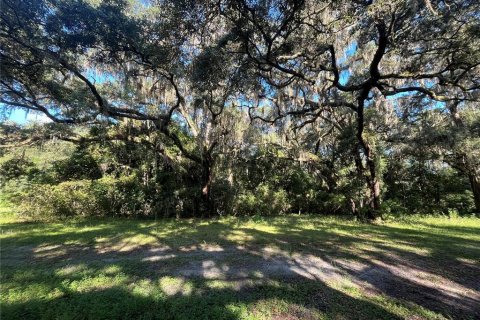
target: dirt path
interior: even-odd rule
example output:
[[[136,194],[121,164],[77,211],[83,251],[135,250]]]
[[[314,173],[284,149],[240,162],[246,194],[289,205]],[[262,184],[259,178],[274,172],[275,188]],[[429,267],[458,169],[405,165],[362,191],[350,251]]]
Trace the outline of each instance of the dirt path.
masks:
[[[471,263],[468,269],[465,264],[458,276],[453,278],[446,276],[451,271],[438,266],[429,268],[421,261],[407,261],[394,256],[382,260],[365,257],[346,259],[337,258],[333,255],[316,255],[305,253],[291,253],[270,247],[249,247],[237,246],[226,247],[207,245],[184,247],[173,250],[166,247],[146,247],[124,248],[57,245],[35,247],[21,247],[16,250],[2,253],[2,264],[6,266],[35,261],[39,263],[59,263],[65,266],[91,262],[108,264],[126,262],[141,263],[146,272],[158,275],[165,275],[237,281],[256,279],[289,279],[302,278],[327,283],[346,283],[358,287],[364,294],[371,295],[383,294],[399,299],[408,300],[432,310],[441,312],[446,310],[460,318],[469,318],[480,319],[480,268],[478,263]]]

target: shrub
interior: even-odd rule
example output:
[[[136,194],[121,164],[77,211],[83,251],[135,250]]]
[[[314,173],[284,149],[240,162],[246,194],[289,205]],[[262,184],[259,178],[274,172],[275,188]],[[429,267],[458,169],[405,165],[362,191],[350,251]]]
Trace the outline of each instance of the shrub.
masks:
[[[13,158],[6,161],[0,165],[0,182],[3,186],[7,181],[19,178],[23,176],[31,176],[35,172],[36,168],[34,163],[28,160],[21,158]]]
[[[146,215],[150,214],[149,207],[149,202],[145,197],[144,191],[134,176],[128,176],[115,179],[110,177],[106,177],[98,180],[82,180],[68,181],[53,185],[46,184],[42,185],[32,183],[12,197],[13,201],[19,205],[20,213],[24,217],[36,219],[49,219],[58,217],[87,216],[117,216]]]
[[[234,213],[242,215],[271,215],[287,213],[290,208],[290,204],[289,204],[286,191],[282,189],[275,190],[267,184],[263,183],[256,187],[254,191],[247,191],[239,195],[235,202]]]
[[[102,178],[95,183],[105,186],[105,192],[106,190],[105,199],[109,207],[108,214],[112,216],[146,216],[151,215],[151,202],[148,197],[147,192],[148,191],[134,175],[127,176],[122,176],[116,179],[110,177]]]
[[[85,216],[102,215],[108,207],[102,204],[101,195],[99,188],[90,181],[86,180],[80,180],[76,181],[70,181],[61,183],[57,185],[39,185],[33,184],[18,197],[15,200],[20,203],[19,209],[22,216],[30,218],[38,219],[58,217]]]
[[[54,162],[52,166],[52,170],[57,181],[77,180],[86,179],[98,179],[102,177],[102,173],[99,166],[97,162],[88,152],[83,149],[77,149],[70,157],[64,160],[59,160]]]

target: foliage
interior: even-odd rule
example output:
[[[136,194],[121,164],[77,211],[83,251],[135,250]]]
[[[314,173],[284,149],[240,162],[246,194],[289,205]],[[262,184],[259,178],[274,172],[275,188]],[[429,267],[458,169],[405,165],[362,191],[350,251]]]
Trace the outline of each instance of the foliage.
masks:
[[[275,190],[267,184],[261,183],[252,191],[248,191],[243,194],[238,195],[233,208],[233,213],[241,215],[267,215],[284,214],[289,212],[289,202],[287,193],[283,189]]]
[[[103,1],[1,0],[0,33],[2,56],[0,63],[0,112],[3,119],[19,109],[42,115],[50,122],[22,127],[5,121],[0,127],[1,155],[12,157],[15,147],[40,146],[46,141],[65,140],[77,146],[73,153],[63,154],[53,163],[30,158],[37,170],[25,163],[5,163],[1,181],[27,180],[32,183],[29,193],[38,188],[60,203],[51,208],[49,215],[67,215],[69,201],[103,203],[104,193],[119,215],[146,216],[207,217],[232,214],[339,213],[371,220],[395,212],[480,212],[479,99],[480,64],[478,15],[480,4],[472,0],[449,3],[438,1],[237,1]],[[86,214],[72,205],[70,214]],[[75,196],[62,198],[61,188]],[[108,191],[95,192],[95,183]],[[115,215],[98,210],[98,214]]]
[[[152,215],[149,204],[149,199],[145,196],[146,190],[142,188],[134,176],[126,176],[118,179],[114,179],[107,177],[96,180],[83,180],[67,181],[51,185],[50,184],[44,185],[40,188],[35,184],[31,184],[20,193],[13,197],[14,201],[19,204],[19,215],[25,218],[42,219],[63,218],[77,216],[81,217],[92,216],[145,216]]]
[[[189,162],[162,162],[140,144],[93,144],[87,149],[70,149],[70,154],[60,161],[50,161],[53,155],[36,151],[36,146],[26,149],[24,162],[29,170],[19,171],[3,185],[2,193],[22,209],[22,216],[37,219],[52,219],[60,217],[87,216],[172,217],[193,217],[200,202],[199,188],[201,168]],[[351,197],[362,192],[356,185],[355,176],[348,167],[334,173],[327,169],[328,162],[293,163],[288,159],[272,157],[261,152],[251,155],[248,161],[232,166],[227,163],[218,165],[212,184],[215,214],[224,215],[271,215],[292,213],[351,214]],[[402,213],[407,214],[434,212],[444,214],[454,210],[462,214],[468,213],[474,205],[467,181],[450,167],[442,166],[440,162],[412,162],[412,157],[401,161],[393,154],[384,156],[388,160],[383,177],[385,190],[382,211],[385,217]],[[15,159],[3,162],[4,169],[20,162]],[[365,213],[360,207],[357,217],[364,217]],[[34,165],[28,158],[34,156],[38,165]],[[175,149],[171,148],[169,152],[174,154]],[[335,181],[330,175],[335,174]]]
[[[23,158],[18,159],[14,158],[3,162],[0,166],[0,175],[1,179],[0,181],[0,185],[2,185],[8,181],[18,178],[22,176],[32,176],[35,174],[36,170],[34,163],[30,161]]]
[[[90,179],[99,179],[102,175],[101,171],[97,163],[93,157],[86,150],[82,149],[77,149],[71,154],[69,158],[62,160],[54,161],[52,170],[54,177],[59,181],[73,180]]]

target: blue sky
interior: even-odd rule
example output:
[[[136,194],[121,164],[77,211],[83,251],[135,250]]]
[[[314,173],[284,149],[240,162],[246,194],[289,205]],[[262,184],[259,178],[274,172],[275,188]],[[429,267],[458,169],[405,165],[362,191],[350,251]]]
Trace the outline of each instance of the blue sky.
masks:
[[[36,113],[34,112],[27,112],[26,110],[20,109],[15,109],[17,110],[9,111],[11,113],[7,115],[7,120],[13,121],[19,124],[25,124],[29,122],[46,122],[50,121],[45,115]],[[0,106],[0,111],[2,108],[2,106]]]
[[[13,110],[9,115],[8,113],[7,119],[21,124],[25,123],[27,120],[27,114],[25,110],[16,109],[18,110]],[[2,106],[0,108],[4,108],[6,107]]]

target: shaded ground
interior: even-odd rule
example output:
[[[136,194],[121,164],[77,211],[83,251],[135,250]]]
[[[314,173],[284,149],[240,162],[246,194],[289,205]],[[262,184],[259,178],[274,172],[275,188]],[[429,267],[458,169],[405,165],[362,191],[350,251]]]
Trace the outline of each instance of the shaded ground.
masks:
[[[1,236],[2,292],[2,318],[105,318],[258,319],[403,319],[480,319],[480,219],[424,218],[411,222],[366,225],[335,218],[301,217],[290,216],[265,219],[226,219],[214,222],[188,220],[151,222],[120,220],[92,220],[62,224],[31,224],[4,219]]]

